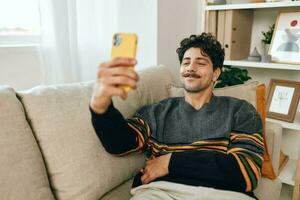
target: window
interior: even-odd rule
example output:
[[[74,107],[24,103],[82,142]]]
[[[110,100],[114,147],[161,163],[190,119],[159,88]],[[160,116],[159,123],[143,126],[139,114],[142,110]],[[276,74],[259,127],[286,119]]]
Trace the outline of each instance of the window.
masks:
[[[34,45],[39,44],[40,32],[40,27],[39,4],[39,0],[0,0],[0,46],[19,46]]]

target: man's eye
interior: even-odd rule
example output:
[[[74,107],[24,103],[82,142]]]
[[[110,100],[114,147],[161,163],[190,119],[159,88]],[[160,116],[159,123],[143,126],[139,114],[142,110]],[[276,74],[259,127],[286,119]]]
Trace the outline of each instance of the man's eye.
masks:
[[[202,66],[206,65],[206,63],[197,63],[197,64]]]
[[[188,66],[190,64],[188,63],[183,63],[183,66]]]

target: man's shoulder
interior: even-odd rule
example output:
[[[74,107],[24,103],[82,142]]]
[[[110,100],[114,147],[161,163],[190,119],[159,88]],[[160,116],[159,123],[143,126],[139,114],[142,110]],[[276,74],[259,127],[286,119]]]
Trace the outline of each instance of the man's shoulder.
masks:
[[[161,111],[168,108],[169,107],[173,105],[178,103],[182,97],[170,97],[172,98],[167,98],[157,102],[150,104],[145,105],[140,108],[137,112],[138,113],[142,114],[142,113],[154,111]]]
[[[215,96],[217,97],[219,102],[222,103],[226,103],[224,104],[228,103],[233,105],[237,105],[237,106],[245,104],[250,104],[249,102],[243,99],[235,98],[237,97],[225,96]]]
[[[234,112],[238,111],[239,110],[243,110],[245,112],[257,112],[255,106],[251,104],[251,103],[246,100],[233,97],[229,96],[218,96],[219,107],[222,106],[220,107],[224,108],[224,106],[228,108]]]

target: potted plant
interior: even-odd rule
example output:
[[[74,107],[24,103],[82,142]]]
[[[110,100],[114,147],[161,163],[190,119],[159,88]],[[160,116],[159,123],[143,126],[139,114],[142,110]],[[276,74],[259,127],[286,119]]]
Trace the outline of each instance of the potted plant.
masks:
[[[263,31],[262,30],[263,37],[262,41],[263,45],[263,50],[264,52],[262,58],[262,62],[270,62],[271,58],[268,54],[269,48],[270,48],[270,44],[272,40],[273,35],[275,26],[275,24],[271,25],[273,26],[269,26],[269,30],[265,32]]]
[[[248,76],[248,71],[245,69],[241,69],[229,66],[225,66],[222,68],[222,72],[217,81],[215,88],[222,88],[222,87],[235,85],[242,84],[246,81],[252,78]]]

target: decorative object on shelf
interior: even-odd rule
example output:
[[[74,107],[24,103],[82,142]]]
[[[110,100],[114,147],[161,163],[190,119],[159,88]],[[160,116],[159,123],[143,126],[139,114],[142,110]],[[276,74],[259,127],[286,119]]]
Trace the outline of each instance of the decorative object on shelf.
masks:
[[[297,64],[300,64],[300,19],[300,12],[283,12],[278,15],[274,32],[274,36],[271,43],[270,52],[272,59],[272,61],[277,62]]]
[[[251,3],[260,3],[265,2],[265,0],[251,0]]]
[[[248,76],[248,71],[245,69],[241,69],[229,66],[225,66],[222,68],[222,72],[217,81],[215,88],[221,88],[227,86],[231,86],[235,85],[242,84],[248,80],[252,78]]]
[[[207,4],[210,5],[219,5],[226,4],[226,0],[207,0]]]
[[[284,0],[265,0],[265,2],[277,2],[282,1]]]
[[[275,24],[271,25],[273,26],[269,26],[269,30],[266,32],[262,31],[263,37],[262,41],[263,45],[263,53],[261,61],[266,63],[271,62],[271,56],[269,54],[269,50],[272,39],[273,34],[274,32]]]
[[[245,3],[245,0],[227,0],[227,4],[236,4]]]
[[[300,82],[295,81],[285,80],[271,79],[270,81],[267,98],[267,117],[282,120],[282,121],[293,122],[294,120],[298,104],[300,95]]]
[[[285,154],[281,151],[280,152],[279,166],[278,173],[279,175],[282,170],[286,165],[289,159],[289,156]]]
[[[250,61],[260,62],[261,60],[261,56],[258,51],[256,47],[255,47],[251,54],[248,56],[247,60]]]

